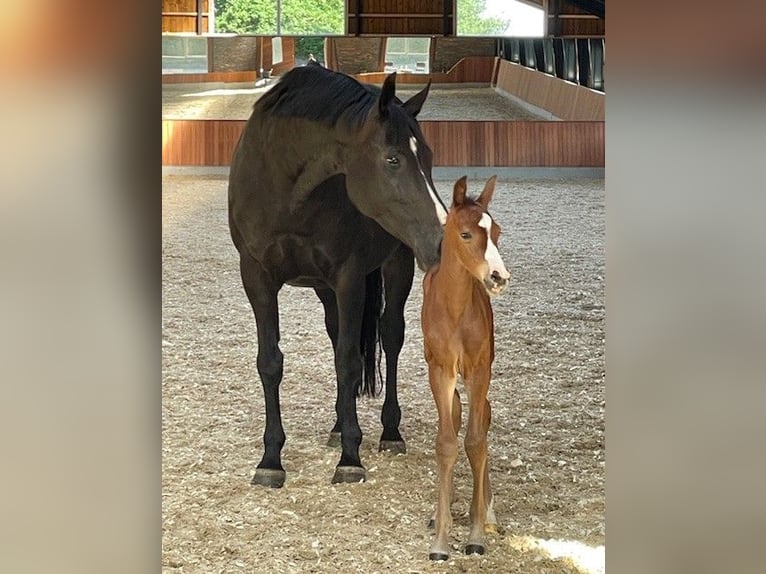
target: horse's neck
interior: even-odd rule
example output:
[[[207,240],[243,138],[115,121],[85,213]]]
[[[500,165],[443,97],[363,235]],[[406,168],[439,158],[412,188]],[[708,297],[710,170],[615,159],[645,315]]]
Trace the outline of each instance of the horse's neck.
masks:
[[[458,260],[451,252],[449,245],[443,245],[441,261],[434,273],[431,282],[431,290],[434,296],[439,298],[451,317],[459,317],[471,303],[484,297],[484,290],[478,281]]]
[[[284,144],[275,146],[272,151],[276,162],[280,164],[279,168],[283,176],[289,179],[292,187],[290,204],[293,209],[303,203],[318,185],[332,176],[345,172],[344,158],[346,146],[335,129],[305,119],[291,119],[285,121],[280,128],[293,135],[288,138],[279,138]]]

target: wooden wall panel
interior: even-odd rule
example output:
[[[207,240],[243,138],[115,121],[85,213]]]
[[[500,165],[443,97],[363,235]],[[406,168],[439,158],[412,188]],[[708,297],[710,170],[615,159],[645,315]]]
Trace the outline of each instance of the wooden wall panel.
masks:
[[[496,57],[468,57],[461,60],[446,73],[437,72],[428,74],[402,73],[397,74],[397,83],[408,84],[419,84],[426,83],[429,79],[434,83],[492,83]],[[359,81],[381,85],[388,74],[384,72],[364,73],[354,75]]]
[[[455,33],[455,0],[347,0],[347,33],[353,35],[439,35]],[[447,11],[445,23],[445,2]]]
[[[434,166],[544,167],[603,167],[605,158],[604,147],[604,121],[585,122],[433,121],[421,121],[421,129],[434,153]],[[234,147],[245,124],[245,120],[162,120],[162,165],[228,166]]]
[[[569,36],[588,37],[605,36],[605,21],[597,18],[578,18],[576,19],[562,18],[559,25],[559,32],[556,36],[565,37]]]
[[[177,33],[181,32],[192,33],[196,33],[197,19],[197,0],[162,0],[162,32],[167,33]],[[209,0],[203,0],[201,12],[203,13],[201,33],[205,33],[209,31],[208,15],[209,9]]]
[[[257,71],[227,72],[189,73],[167,74],[162,74],[162,84],[188,83],[223,82],[255,82],[257,79]]]
[[[196,15],[190,16],[170,16],[162,15],[162,33],[179,33],[183,32],[188,33],[196,33]],[[208,17],[204,16],[202,20],[202,32],[204,33],[208,32]]]
[[[523,66],[503,59],[499,64],[496,87],[531,104],[544,109],[559,118],[572,121],[588,120],[603,121],[605,117],[605,94]]]
[[[245,120],[162,120],[162,165],[222,166],[229,165],[233,151],[245,124]]]
[[[442,72],[450,69],[463,58],[470,56],[478,56],[493,57],[497,55],[497,40],[493,38],[453,37],[433,37],[431,43],[430,70]]]
[[[361,38],[357,37],[326,37],[325,42],[325,63],[328,68],[348,74],[356,74],[383,70],[385,58],[386,39],[382,37]]]

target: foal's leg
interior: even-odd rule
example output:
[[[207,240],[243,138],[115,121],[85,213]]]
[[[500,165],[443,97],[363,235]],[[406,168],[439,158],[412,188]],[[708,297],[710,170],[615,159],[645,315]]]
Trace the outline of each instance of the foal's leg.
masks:
[[[455,389],[453,397],[452,410],[452,420],[455,437],[458,435],[462,425],[462,409],[459,392]],[[428,528],[434,528],[436,519],[435,514],[433,514],[428,523]],[[450,501],[451,505],[456,499],[455,488],[453,483]]]
[[[498,525],[493,506],[494,498],[491,488],[489,473],[489,466],[488,462],[485,466],[484,479],[484,486],[486,513],[486,518],[484,526],[485,533],[498,533]],[[491,422],[491,408],[490,403],[487,399],[485,409],[486,407],[487,430]]]
[[[336,297],[333,289],[315,289],[316,292],[324,308],[325,316],[325,327],[332,344],[333,352],[337,350],[338,330],[338,313]],[[341,446],[341,431],[339,409],[339,396],[336,390],[336,419],[331,431],[326,445],[332,447],[337,447]]]
[[[489,424],[489,417],[487,396],[490,376],[488,367],[482,367],[476,369],[466,377],[466,386],[470,385],[470,392],[468,393],[469,409],[468,425],[465,440],[465,449],[469,459],[473,477],[473,492],[470,512],[471,528],[467,545],[464,551],[468,554],[484,554],[484,528],[487,517],[488,503],[487,483],[484,479],[488,476],[487,465],[487,435]]]
[[[438,414],[438,429],[436,443],[436,455],[438,470],[438,495],[435,522],[436,533],[428,555],[431,560],[447,560],[449,556],[449,534],[452,523],[451,508],[454,468],[457,456],[457,434],[454,422],[453,409],[455,398],[456,375],[453,370],[449,370],[436,365],[429,365],[429,381],[436,405]]]
[[[336,296],[338,311],[338,337],[335,353],[335,363],[338,382],[338,393],[336,408],[340,423],[342,454],[332,479],[332,483],[347,482],[359,482],[365,480],[365,471],[359,458],[359,449],[362,439],[362,432],[358,422],[356,407],[356,392],[361,383],[362,373],[362,360],[360,348],[360,339],[365,298],[365,286],[364,275],[347,273],[336,288]]]
[[[414,272],[414,257],[412,251],[402,243],[400,246],[382,266],[385,292],[385,308],[380,324],[380,332],[383,349],[386,355],[386,380],[385,398],[381,414],[383,429],[378,450],[386,450],[396,453],[406,453],[406,446],[399,430],[401,415],[397,394],[397,372],[399,355],[404,342],[405,330],[404,307],[412,287]]]
[[[282,424],[279,400],[279,388],[283,372],[283,356],[279,348],[279,324],[277,294],[280,287],[258,262],[243,252],[240,256],[240,268],[243,285],[255,315],[258,344],[257,367],[263,385],[266,415],[266,421],[263,442],[266,450],[251,482],[255,484],[278,488],[283,486],[286,474],[281,464],[281,450],[285,442],[285,436]]]

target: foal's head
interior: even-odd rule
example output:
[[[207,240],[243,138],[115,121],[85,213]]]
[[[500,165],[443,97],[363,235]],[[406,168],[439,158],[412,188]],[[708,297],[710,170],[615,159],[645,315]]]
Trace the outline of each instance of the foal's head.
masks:
[[[455,257],[469,273],[481,282],[490,295],[496,295],[502,292],[507,285],[510,275],[498,251],[497,244],[500,233],[500,228],[487,211],[488,205],[492,198],[495,186],[496,176],[491,177],[486,183],[481,195],[475,200],[466,196],[468,178],[464,176],[455,183],[453,195],[453,204],[449,212],[445,228],[442,257]]]

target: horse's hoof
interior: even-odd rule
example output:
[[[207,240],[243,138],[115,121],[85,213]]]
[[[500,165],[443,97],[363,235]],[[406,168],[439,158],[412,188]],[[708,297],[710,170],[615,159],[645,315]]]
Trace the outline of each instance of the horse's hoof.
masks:
[[[341,447],[341,432],[330,432],[327,444],[328,447]]]
[[[332,484],[343,483],[355,483],[364,482],[366,478],[366,472],[363,467],[351,466],[337,466],[332,480]]]
[[[435,527],[435,520],[434,518],[430,518],[428,521],[427,526],[428,529],[434,529]]]
[[[484,526],[484,532],[487,534],[497,534],[498,532],[498,525],[495,523],[486,523]]]
[[[485,554],[485,549],[483,545],[477,544],[468,544],[465,549],[465,553],[468,555],[474,554],[481,555]]]
[[[263,468],[257,468],[250,484],[264,486],[275,488],[281,488],[284,484],[286,477],[286,472],[283,470]]]
[[[404,440],[381,440],[379,446],[379,452],[387,451],[393,454],[406,454],[406,446]]]
[[[433,561],[445,561],[449,559],[449,555],[445,553],[439,552],[432,552],[430,553],[429,554],[429,559]]]

